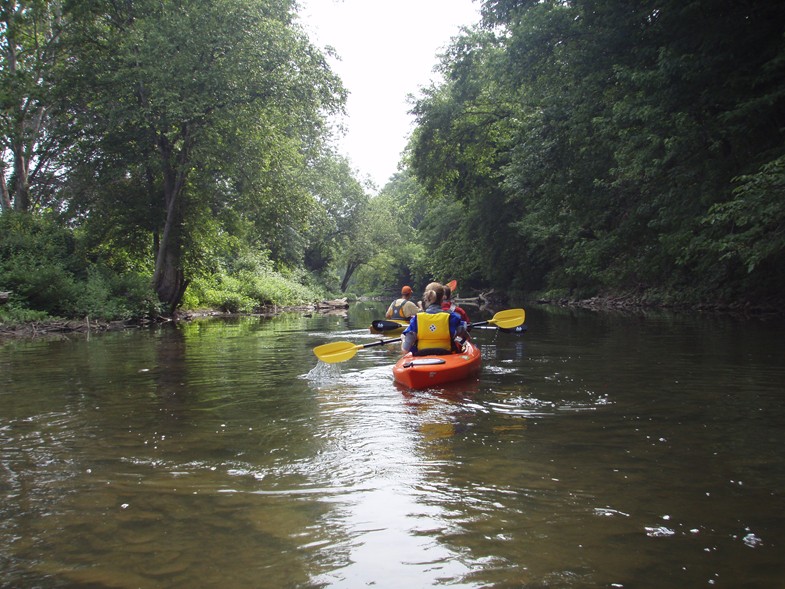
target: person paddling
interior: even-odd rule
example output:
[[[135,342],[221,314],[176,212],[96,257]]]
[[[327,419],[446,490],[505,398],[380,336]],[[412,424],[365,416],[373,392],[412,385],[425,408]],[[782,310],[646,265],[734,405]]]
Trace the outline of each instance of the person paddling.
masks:
[[[445,311],[457,313],[465,323],[469,324],[470,322],[468,315],[464,309],[456,305],[452,300],[452,292],[449,286],[445,285],[444,288],[444,299],[442,303],[442,309]]]
[[[410,321],[409,325],[402,334],[402,349],[405,353],[410,351],[415,355],[449,354],[460,350],[455,338],[468,339],[466,324],[457,313],[443,311],[442,306],[444,295],[444,288],[440,283],[432,282],[426,286],[423,296],[423,303],[426,311],[417,313]]]
[[[385,315],[386,319],[408,319],[414,316],[419,310],[417,306],[410,300],[412,295],[412,290],[410,286],[407,285],[402,287],[401,293],[401,297],[391,303]]]

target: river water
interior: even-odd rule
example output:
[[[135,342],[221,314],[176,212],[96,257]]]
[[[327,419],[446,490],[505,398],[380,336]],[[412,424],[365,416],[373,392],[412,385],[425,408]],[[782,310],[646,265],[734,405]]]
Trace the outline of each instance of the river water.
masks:
[[[527,307],[528,333],[517,335],[477,329],[472,334],[484,353],[480,380],[436,390],[409,392],[393,384],[390,366],[399,353],[394,345],[367,348],[339,366],[318,363],[312,347],[330,341],[371,342],[366,326],[385,310],[381,304],[357,303],[345,317],[286,314],[273,318],[209,319],[168,327],[47,340],[5,342],[0,349],[0,587],[99,588],[219,587],[223,588],[612,587],[620,588],[785,587],[785,352],[782,321],[657,313],[614,314]]]

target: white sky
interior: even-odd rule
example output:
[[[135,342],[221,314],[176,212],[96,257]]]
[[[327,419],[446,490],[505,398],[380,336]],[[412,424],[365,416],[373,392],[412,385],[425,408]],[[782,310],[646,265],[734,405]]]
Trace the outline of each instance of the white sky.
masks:
[[[363,179],[368,177],[381,189],[395,171],[413,126],[407,95],[419,96],[419,90],[438,76],[432,70],[438,61],[437,56],[459,32],[461,26],[470,26],[478,22],[480,5],[470,0],[300,0],[302,21],[313,43],[322,48],[329,45],[335,48],[341,61],[330,60],[330,65],[341,78],[349,93],[346,109],[348,117],[342,121],[348,132],[337,146]]]

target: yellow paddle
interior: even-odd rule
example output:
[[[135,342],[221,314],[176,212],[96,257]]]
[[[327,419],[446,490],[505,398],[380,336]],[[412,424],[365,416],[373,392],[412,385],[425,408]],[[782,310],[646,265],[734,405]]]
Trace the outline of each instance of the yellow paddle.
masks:
[[[332,342],[318,346],[312,350],[319,360],[329,363],[339,363],[350,359],[356,355],[357,351],[369,347],[383,345],[395,342],[401,342],[400,338],[390,338],[363,344],[355,344],[345,341]],[[514,328],[522,324],[525,320],[525,310],[521,309],[511,309],[497,312],[492,319],[469,324],[473,326],[491,324],[501,328]]]
[[[521,308],[517,308],[515,309],[510,309],[497,312],[492,319],[484,321],[476,322],[470,324],[471,327],[489,324],[494,325],[500,328],[508,329],[517,327],[523,324],[525,320],[525,310]]]
[[[336,363],[345,361],[351,359],[361,349],[369,347],[383,345],[395,342],[400,342],[401,338],[393,338],[391,339],[381,340],[365,344],[355,344],[345,341],[332,342],[318,346],[312,350],[318,359],[327,363]]]

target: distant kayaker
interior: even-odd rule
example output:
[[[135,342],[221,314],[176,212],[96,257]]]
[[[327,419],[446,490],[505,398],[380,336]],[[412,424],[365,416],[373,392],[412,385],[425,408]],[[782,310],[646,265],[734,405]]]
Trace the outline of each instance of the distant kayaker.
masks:
[[[444,299],[442,303],[442,309],[445,311],[457,313],[466,324],[470,323],[469,317],[465,310],[455,304],[452,300],[452,292],[449,286],[445,285],[444,288]]]
[[[401,297],[391,303],[385,315],[386,319],[408,319],[414,316],[419,310],[416,304],[410,300],[413,292],[410,286],[407,285],[402,287],[401,293]]]
[[[402,349],[405,353],[410,351],[415,355],[448,354],[460,350],[455,338],[468,339],[466,324],[457,313],[445,311],[441,308],[444,297],[444,286],[436,282],[427,285],[423,297],[423,303],[426,308],[424,312],[417,313],[411,320],[409,325],[402,334]]]

